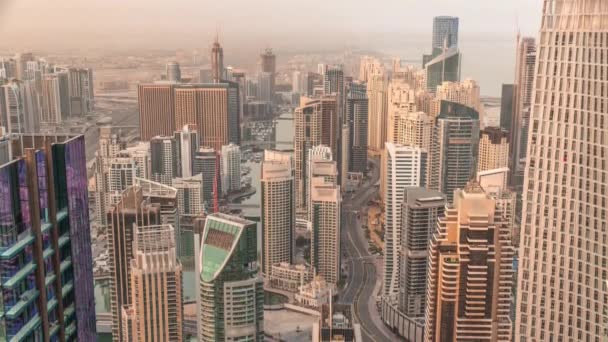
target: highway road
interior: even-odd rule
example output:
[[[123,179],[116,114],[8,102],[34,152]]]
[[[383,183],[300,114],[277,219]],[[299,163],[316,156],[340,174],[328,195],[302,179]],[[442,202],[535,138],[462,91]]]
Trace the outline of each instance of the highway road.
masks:
[[[343,203],[343,223],[341,232],[343,263],[347,270],[347,277],[346,286],[339,296],[338,303],[343,304],[349,304],[353,306],[353,313],[356,319],[361,326],[362,334],[365,341],[391,341],[399,339],[380,320],[378,311],[375,305],[375,295],[376,281],[380,275],[376,268],[377,263],[376,256],[371,255],[368,249],[368,242],[364,235],[358,215],[362,209],[367,206],[367,202],[375,196],[378,190],[375,185],[379,179],[379,165],[377,159],[370,159],[373,165],[369,180],[352,195],[345,195]]]
[[[95,111],[103,116],[108,116],[112,118],[112,126],[139,126],[139,119],[137,102],[121,103],[116,103],[110,98],[96,98],[96,106]],[[92,160],[98,148],[99,136],[99,126],[95,125],[87,130],[85,134],[85,145],[87,161]],[[138,129],[134,128],[122,129],[124,135],[138,134]]]

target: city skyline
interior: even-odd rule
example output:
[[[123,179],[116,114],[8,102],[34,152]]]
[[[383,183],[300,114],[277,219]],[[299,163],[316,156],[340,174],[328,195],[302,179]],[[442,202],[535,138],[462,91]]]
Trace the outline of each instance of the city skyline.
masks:
[[[52,7],[35,0],[6,1],[0,7],[0,35],[7,47],[0,49],[0,242],[0,341],[107,342],[271,340],[330,342],[403,341],[407,342],[494,341],[608,341],[608,206],[608,90],[608,0],[549,0],[498,2],[475,0],[447,0],[370,2],[338,0],[325,4],[315,0],[290,4],[275,0],[253,5],[242,0],[228,2],[137,0],[57,0]],[[45,53],[38,40],[52,48]]]

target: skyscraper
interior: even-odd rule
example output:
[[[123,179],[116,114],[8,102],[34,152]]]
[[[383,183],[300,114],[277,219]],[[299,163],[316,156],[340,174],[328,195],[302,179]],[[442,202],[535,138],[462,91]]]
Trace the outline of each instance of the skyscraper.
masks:
[[[380,153],[384,148],[387,141],[388,97],[388,77],[382,74],[373,75],[367,84],[369,104],[368,129],[368,147],[371,152],[376,153]]]
[[[458,45],[459,21],[459,17],[443,16],[438,16],[433,19],[433,28],[432,49],[442,49],[445,47],[450,48]]]
[[[193,174],[195,175],[202,174],[203,180],[203,201],[207,204],[207,208],[215,208],[219,199],[221,192],[221,170],[220,155],[213,148],[205,147],[201,147],[195,155],[193,167]]]
[[[428,251],[429,241],[436,227],[438,217],[443,216],[445,205],[445,196],[439,192],[417,187],[409,187],[404,189],[404,197],[402,213],[401,269],[399,285],[399,310],[410,318],[423,318],[425,313],[427,272]]]
[[[41,124],[59,124],[62,120],[61,98],[59,78],[57,74],[46,74],[42,80],[42,108],[40,120]]]
[[[153,84],[140,84],[138,87],[138,98],[139,114],[140,134],[141,140],[146,141],[156,136],[171,136],[175,131],[175,107],[174,84],[166,83],[157,83]],[[184,127],[182,125],[176,127]]]
[[[387,133],[386,142],[397,143],[398,128],[400,116],[417,110],[414,92],[414,90],[405,80],[399,79],[393,79],[389,84],[388,91]]]
[[[176,144],[177,156],[177,176],[186,178],[192,176],[193,162],[196,153],[200,146],[200,138],[196,126],[192,125],[185,125],[181,131],[174,132],[174,140]]]
[[[351,83],[347,88],[347,94],[345,108],[345,117],[348,127],[349,134],[347,147],[349,152],[348,158],[348,172],[360,172],[365,174],[367,170],[368,129],[369,101],[367,97],[365,84]]]
[[[533,93],[533,88],[535,73],[535,68],[537,57],[537,46],[534,38],[525,37],[520,40],[518,36],[518,43],[516,59],[516,70],[514,90],[514,108],[512,118],[510,134],[510,155],[511,185],[520,189],[523,185],[524,169],[527,153],[528,137],[532,107]]]
[[[178,176],[178,158],[179,154],[176,142],[172,137],[155,137],[150,140],[151,172],[151,180],[170,186],[172,183],[172,179]]]
[[[425,340],[429,342],[464,340],[487,341],[511,341],[512,333],[512,323],[510,317],[510,310],[512,298],[513,257],[514,253],[510,238],[510,228],[497,208],[496,201],[487,195],[477,183],[471,182],[462,190],[458,190],[454,197],[454,203],[446,208],[445,217],[439,218],[437,227],[432,236],[429,249]]]
[[[123,338],[128,341],[182,341],[183,319],[182,288],[182,266],[177,258],[174,228],[170,225],[146,226],[133,225],[133,257],[130,262],[130,275],[131,299],[130,304],[122,307],[123,330],[127,326],[132,327]],[[131,322],[125,325],[124,321]]]
[[[306,195],[307,199],[307,215],[308,221],[312,222],[312,217],[313,213],[311,204],[312,189],[318,185],[339,185],[338,178],[339,173],[336,162],[332,160],[322,159],[323,157],[314,154],[312,149],[309,154],[309,159],[307,181],[307,191]]]
[[[107,215],[108,228],[107,235],[110,272],[111,272],[110,297],[112,320],[112,333],[114,341],[123,341],[123,334],[125,330],[122,324],[122,307],[129,304],[132,297],[130,282],[131,261],[133,257],[133,225],[144,226],[160,224],[160,205],[151,203],[143,195],[143,189],[134,185],[123,192],[121,200],[109,209]]]
[[[339,127],[338,126],[339,122],[336,107],[336,96],[326,96],[316,99],[302,98],[301,107],[296,108],[294,116],[295,133],[294,144],[296,186],[296,194],[298,194],[296,205],[300,211],[305,210],[306,200],[306,175],[308,150],[315,146],[322,144],[330,148],[333,156],[337,156]]]
[[[341,198],[340,187],[336,185],[326,184],[314,184],[311,189],[311,223],[312,227],[311,240],[311,265],[316,270],[316,274],[322,276],[325,281],[332,284],[337,284],[340,279],[340,270],[341,264],[340,260],[341,252],[340,244],[341,214]]]
[[[447,196],[448,202],[452,201],[455,189],[462,189],[475,175],[477,168],[477,163],[479,144],[479,122],[478,113],[472,108],[452,102],[442,101],[440,113],[437,119],[436,130],[436,136],[433,149],[433,170],[428,184],[431,189],[439,190]]]
[[[503,84],[502,87],[501,99],[500,116],[500,128],[510,133],[512,128],[511,127],[514,108],[514,92],[515,88],[514,84]]]
[[[439,16],[434,18],[433,23],[431,54],[423,55],[423,61],[422,65],[424,69],[430,60],[436,57],[446,49],[454,48],[457,49],[458,45],[459,18],[447,16]]]
[[[211,61],[212,75],[213,83],[220,83],[224,78],[223,50],[219,42],[219,38],[220,37],[216,36],[211,50],[211,58],[210,56]]]
[[[608,219],[606,215],[608,198],[607,185],[608,121],[605,98],[607,65],[605,56],[608,46],[607,38],[608,28],[608,3],[597,0],[545,0],[534,80],[528,150],[525,171],[522,224],[516,310],[515,341],[555,340],[599,341],[605,336],[608,298],[603,286],[608,272],[606,244]],[[603,96],[597,93],[603,87]]]
[[[431,92],[435,92],[438,86],[445,82],[459,82],[461,75],[461,53],[457,47],[452,47],[450,48],[444,48],[425,64],[426,78],[426,87]]]
[[[176,83],[181,81],[181,72],[179,63],[175,61],[171,61],[166,64],[166,80],[172,82],[176,82]]]
[[[204,342],[227,341],[249,341],[260,342],[264,340],[264,298],[263,281],[259,271],[257,240],[257,226],[255,222],[228,215],[216,213],[207,217],[203,234],[200,256],[201,264],[199,293],[200,297],[200,316],[198,340]]]
[[[268,72],[261,72],[258,74],[257,91],[257,96],[258,100],[267,102],[271,103],[275,99],[272,90],[272,74]]]
[[[477,173],[493,169],[508,168],[508,159],[509,147],[508,134],[507,132],[495,127],[487,127],[480,132],[479,149],[478,158]]]
[[[13,141],[13,154],[16,158],[0,167],[0,214],[2,221],[0,228],[0,268],[2,276],[0,280],[0,340],[6,341],[61,340],[74,340],[91,342],[96,340],[95,304],[93,282],[93,260],[91,250],[87,186],[87,175],[84,136],[52,135],[20,135],[18,139]]]
[[[264,53],[260,55],[260,59],[261,71],[269,74],[270,78],[270,101],[273,103],[276,90],[276,56],[270,48],[269,48],[264,51]]]
[[[183,84],[174,88],[174,127],[182,127],[186,125],[195,125],[198,131],[201,146],[209,146],[219,151],[223,145],[231,143],[240,144],[239,87],[237,83],[227,81],[214,84]]]
[[[222,190],[225,194],[241,190],[241,151],[239,146],[231,143],[231,144],[222,146],[221,153],[221,168]]]
[[[265,275],[270,276],[272,266],[284,262],[293,263],[295,246],[295,183],[292,168],[292,157],[282,153],[266,151],[261,167],[261,210],[262,242],[262,271]]]
[[[436,95],[437,100],[441,101],[442,100],[448,101],[464,105],[475,109],[479,114],[480,125],[483,127],[483,115],[484,107],[481,101],[480,88],[477,82],[471,79],[467,79],[461,82],[443,82],[441,85],[437,86]]]
[[[177,178],[173,180],[173,186],[177,191],[177,202],[180,216],[200,216],[203,212],[203,181],[202,174],[198,174],[198,175],[186,178]]]
[[[406,187],[419,187],[426,183],[426,174],[427,152],[417,147],[398,145],[387,143],[385,154],[383,159],[385,176],[384,193],[385,221],[385,243],[384,276],[383,295],[389,297],[395,297],[399,291],[400,257],[401,252],[402,216],[401,211]]]

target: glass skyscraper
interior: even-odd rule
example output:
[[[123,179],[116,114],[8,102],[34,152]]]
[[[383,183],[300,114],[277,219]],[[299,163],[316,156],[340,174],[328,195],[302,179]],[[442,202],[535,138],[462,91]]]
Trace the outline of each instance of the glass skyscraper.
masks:
[[[96,341],[94,293],[84,136],[52,135],[24,135],[13,142],[13,154],[17,157],[12,161],[0,166],[0,291],[2,295],[0,302],[0,341],[44,340],[49,341]]]

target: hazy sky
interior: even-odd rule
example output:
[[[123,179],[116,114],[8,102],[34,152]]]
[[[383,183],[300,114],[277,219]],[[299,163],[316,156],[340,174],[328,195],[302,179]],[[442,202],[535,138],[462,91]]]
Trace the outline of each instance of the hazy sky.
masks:
[[[416,33],[430,36],[432,17],[438,15],[455,15],[461,18],[461,36],[484,34],[515,35],[518,25],[523,34],[536,35],[540,19],[541,0],[315,0],[127,0],[0,0],[0,48],[47,48],[55,44],[61,47],[149,47],[166,48],[206,46],[218,26],[226,41],[273,45],[278,41],[288,45],[326,43],[336,40],[348,44],[361,42],[360,37],[379,35],[407,36]]]

